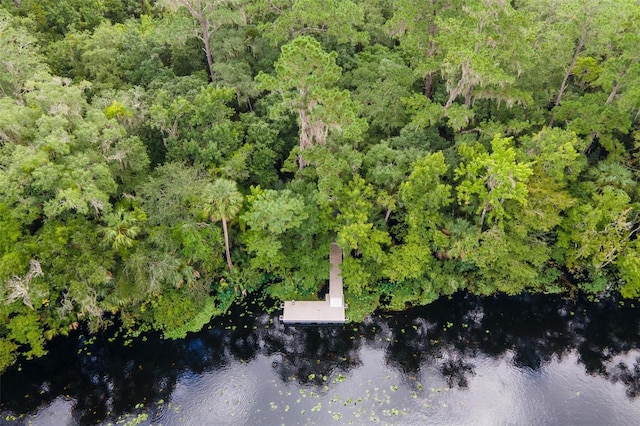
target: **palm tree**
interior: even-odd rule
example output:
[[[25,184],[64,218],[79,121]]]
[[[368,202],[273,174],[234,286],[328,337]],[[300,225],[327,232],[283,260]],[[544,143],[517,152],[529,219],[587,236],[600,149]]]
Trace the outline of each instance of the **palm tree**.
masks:
[[[134,245],[135,239],[140,233],[141,229],[137,224],[139,221],[134,212],[126,211],[119,207],[115,212],[105,215],[105,219],[107,226],[102,229],[105,243],[111,244],[112,248],[117,251],[129,249]]]
[[[621,189],[629,194],[632,194],[634,188],[637,184],[634,178],[632,170],[631,170],[621,163],[613,161],[606,161],[598,164],[596,168],[590,168],[589,175],[601,189],[607,186],[612,186],[616,188]]]
[[[227,220],[233,219],[242,207],[243,197],[237,188],[236,182],[226,179],[217,179],[214,183],[206,185],[204,190],[205,212],[214,222],[222,220],[227,263],[231,273],[233,266],[231,261]]]

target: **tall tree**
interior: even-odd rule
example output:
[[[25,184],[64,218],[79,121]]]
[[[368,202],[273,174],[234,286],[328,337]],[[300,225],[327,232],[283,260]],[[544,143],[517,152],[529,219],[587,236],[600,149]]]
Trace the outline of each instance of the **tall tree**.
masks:
[[[602,41],[598,44],[595,35],[590,36],[590,44],[585,47],[572,66],[571,76],[575,93],[560,103],[556,102],[552,119],[565,124],[567,128],[585,137],[588,141],[587,150],[595,140],[613,156],[624,157],[626,149],[616,135],[629,133],[638,117],[638,105],[640,101],[640,47],[640,23],[640,6],[631,6],[621,1],[620,8],[616,13],[617,25],[613,28],[598,29],[607,33],[606,44]]]
[[[459,15],[437,19],[439,31],[434,41],[442,51],[443,57],[440,67],[449,95],[444,109],[451,107],[455,100],[462,96],[465,107],[470,108],[473,99],[491,99],[511,105],[515,103],[528,103],[530,96],[517,89],[514,83],[523,70],[528,66],[527,62],[532,55],[531,44],[532,39],[529,30],[529,20],[525,14],[513,8],[510,3],[504,0],[483,0],[466,3]],[[460,32],[461,28],[468,29]]]
[[[231,259],[228,226],[228,221],[233,219],[241,209],[243,201],[243,195],[238,191],[236,182],[226,179],[218,179],[211,184],[207,184],[203,191],[204,212],[214,221],[222,221],[224,237],[226,258],[228,267],[230,272],[234,269]]]
[[[238,4],[238,0],[163,0],[164,4],[171,8],[185,7],[189,13],[199,26],[197,37],[202,41],[210,78],[212,83],[216,83],[213,54],[211,46],[211,37],[214,32],[220,29],[221,26],[233,23],[238,24],[242,22],[241,15],[236,8]]]
[[[327,53],[323,50],[319,42],[309,36],[302,36],[283,46],[281,55],[275,65],[275,76],[261,73],[256,77],[261,89],[277,93],[282,97],[282,102],[272,108],[270,112],[275,117],[288,110],[297,114],[299,128],[299,168],[303,168],[306,162],[302,157],[302,151],[314,145],[323,145],[331,133],[336,133],[347,139],[358,140],[367,127],[366,121],[358,117],[358,105],[352,100],[349,92],[335,87],[342,70],[336,63],[336,52]]]
[[[423,94],[428,98],[432,98],[434,77],[438,70],[436,56],[439,51],[436,39],[439,29],[436,18],[447,13],[452,14],[460,6],[455,2],[440,0],[401,0],[393,2],[393,16],[385,23],[385,27],[389,34],[399,39],[401,49],[407,52],[415,70],[423,79]]]
[[[562,44],[556,44],[554,48],[563,54],[562,58],[564,71],[553,103],[554,107],[560,106],[569,87],[576,65],[580,64],[580,56],[598,56],[603,54],[607,56],[611,53],[610,42],[616,38],[616,34],[624,30],[625,26],[620,24],[626,21],[629,13],[637,6],[633,0],[623,0],[616,3],[614,8],[611,3],[595,0],[582,1],[578,0],[572,0],[560,2],[551,2],[547,0],[536,1],[532,0],[527,6],[548,19],[540,29],[556,39],[564,40]],[[553,127],[555,123],[555,111],[552,112],[549,122],[549,127]]]
[[[503,0],[476,0],[467,2],[442,4],[434,1],[425,9],[431,11],[425,14],[421,7],[412,2],[402,2],[392,22],[396,24],[389,28],[398,33],[405,46],[421,58],[417,69],[421,75],[426,75],[423,92],[431,96],[434,74],[439,72],[448,95],[441,93],[431,101],[428,96],[416,95],[405,100],[415,112],[414,123],[422,126],[435,124],[445,117],[447,125],[456,131],[464,129],[474,117],[473,105],[476,100],[492,100],[499,106],[530,105],[533,100],[530,92],[522,89],[519,81],[525,71],[531,67],[533,33],[531,29],[533,20],[522,10],[514,9],[510,2]]]
[[[346,73],[342,80],[343,84],[348,87],[352,94],[353,98],[363,106],[362,113],[369,121],[369,140],[377,138],[379,134],[389,137],[395,134],[409,122],[409,115],[403,100],[411,96],[416,79],[414,71],[407,65],[403,53],[377,45],[373,47],[368,47],[354,57],[354,67]]]

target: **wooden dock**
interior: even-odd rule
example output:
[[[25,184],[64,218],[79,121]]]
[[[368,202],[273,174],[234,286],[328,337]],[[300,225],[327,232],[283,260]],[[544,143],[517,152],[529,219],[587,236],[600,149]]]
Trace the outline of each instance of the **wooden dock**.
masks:
[[[325,297],[325,301],[285,301],[283,313],[280,320],[285,324],[304,324],[308,325],[315,324],[344,324],[346,319],[343,292],[343,282],[340,269],[342,261],[342,251],[334,241],[331,245],[330,256],[330,265],[329,292]]]

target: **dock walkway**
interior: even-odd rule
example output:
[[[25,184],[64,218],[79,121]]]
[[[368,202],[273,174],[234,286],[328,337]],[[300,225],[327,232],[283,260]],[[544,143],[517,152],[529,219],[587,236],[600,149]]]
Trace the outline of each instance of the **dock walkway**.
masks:
[[[329,292],[325,297],[325,301],[285,301],[283,313],[281,319],[284,324],[344,324],[346,319],[343,292],[343,282],[341,274],[340,266],[342,262],[342,251],[335,242],[332,242],[330,253],[330,265]]]

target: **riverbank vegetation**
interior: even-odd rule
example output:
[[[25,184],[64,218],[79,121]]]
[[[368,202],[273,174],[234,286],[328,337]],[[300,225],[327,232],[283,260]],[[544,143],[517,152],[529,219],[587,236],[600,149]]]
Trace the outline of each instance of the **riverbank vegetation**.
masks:
[[[2,0],[0,12],[0,371],[17,359],[44,355],[47,340],[82,326],[93,332],[117,322],[131,337],[154,329],[173,339],[199,329],[245,293],[259,291],[283,300],[315,297],[329,275],[328,249],[333,239],[344,249],[343,275],[350,318],[357,321],[377,309],[400,310],[461,291],[484,295],[530,292],[605,295],[616,291],[631,299],[640,297],[639,211],[640,109],[640,6],[633,0],[606,1],[400,0],[155,0]]]

